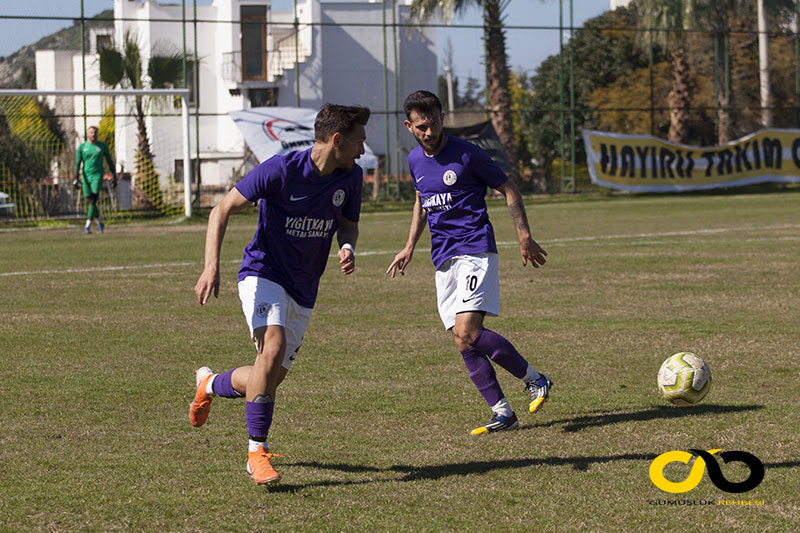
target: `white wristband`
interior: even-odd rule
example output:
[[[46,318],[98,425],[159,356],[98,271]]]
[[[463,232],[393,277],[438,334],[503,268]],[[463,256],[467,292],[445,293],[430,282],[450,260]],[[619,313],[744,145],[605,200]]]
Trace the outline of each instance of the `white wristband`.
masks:
[[[354,249],[351,243],[344,243],[341,247],[341,249],[345,249],[350,250],[354,255]]]

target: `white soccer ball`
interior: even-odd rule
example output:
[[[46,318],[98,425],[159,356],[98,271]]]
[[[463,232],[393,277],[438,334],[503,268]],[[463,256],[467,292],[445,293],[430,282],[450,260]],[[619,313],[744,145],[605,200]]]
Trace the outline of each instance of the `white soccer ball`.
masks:
[[[682,406],[691,406],[701,401],[707,394],[711,387],[711,371],[703,359],[692,353],[686,352],[680,352],[671,356],[664,361],[658,373],[658,387],[661,394],[668,402]]]

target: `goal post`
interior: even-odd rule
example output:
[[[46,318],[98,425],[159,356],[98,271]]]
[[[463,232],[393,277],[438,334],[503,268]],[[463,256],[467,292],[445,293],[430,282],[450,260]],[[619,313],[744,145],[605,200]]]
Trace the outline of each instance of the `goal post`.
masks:
[[[101,123],[108,118],[111,139],[127,139],[112,155],[116,165],[120,160],[119,154],[129,154],[124,160],[129,169],[135,165],[140,189],[145,189],[144,200],[163,214],[192,214],[192,162],[190,154],[189,88],[166,88],[158,89],[54,90],[0,89],[0,132],[19,143],[18,151],[32,151],[44,161],[44,168],[58,166],[62,175],[69,169],[68,153],[74,149],[64,138],[51,140],[56,137],[46,125],[50,119],[72,121],[67,129],[80,137],[85,133],[88,117]],[[36,116],[35,101],[46,100],[53,113],[46,116]],[[40,206],[35,209],[21,207],[23,216],[46,217],[49,213]],[[22,168],[10,177],[12,182],[31,178],[31,172],[42,173]],[[183,201],[180,209],[180,187],[162,191],[166,173],[171,184],[182,184]],[[0,185],[3,185],[3,176],[15,173],[0,161]],[[94,103],[92,112],[87,111],[87,97],[101,97],[100,104]],[[145,181],[140,174],[145,154],[150,177]],[[15,154],[12,147],[6,147],[13,152],[5,157],[24,159],[28,154]],[[64,109],[58,109],[57,101],[68,102]],[[176,107],[180,108],[179,125],[175,122],[179,119]],[[154,161],[153,153],[159,154],[158,161]],[[15,183],[5,183],[6,187],[14,187]],[[43,202],[26,200],[26,204]],[[170,145],[168,150],[163,149],[166,144]],[[178,180],[181,171],[183,180]],[[36,147],[48,146],[43,150]],[[166,128],[159,124],[169,124]]]

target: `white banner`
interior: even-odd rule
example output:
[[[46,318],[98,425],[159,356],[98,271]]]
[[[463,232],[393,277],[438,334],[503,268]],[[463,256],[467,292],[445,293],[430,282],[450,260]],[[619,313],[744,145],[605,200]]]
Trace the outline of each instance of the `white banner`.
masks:
[[[675,192],[737,186],[767,182],[800,182],[800,130],[768,129],[762,130],[720,146],[700,147],[676,144],[647,135],[634,135],[584,130],[583,135],[587,156],[587,163],[592,182],[602,186],[624,190],[646,192]]]
[[[310,108],[280,107],[258,107],[240,111],[230,112],[229,114],[243,134],[245,141],[260,163],[275,155],[304,150],[314,145],[314,122],[318,111]],[[363,168],[374,168],[378,166],[377,158],[371,148],[364,143],[365,153],[355,162]]]

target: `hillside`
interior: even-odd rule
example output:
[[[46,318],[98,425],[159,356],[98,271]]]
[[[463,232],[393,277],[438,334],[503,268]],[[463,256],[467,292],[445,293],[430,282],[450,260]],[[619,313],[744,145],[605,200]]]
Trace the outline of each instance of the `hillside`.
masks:
[[[0,58],[0,88],[35,88],[35,51],[40,50],[81,50],[81,34],[80,21],[76,19],[71,27],[65,28],[40,39],[36,43],[24,46],[9,56]],[[94,17],[87,19],[85,24],[87,40],[86,45],[87,51],[89,47],[88,38],[90,28],[105,27],[113,26],[113,8],[102,12]]]

